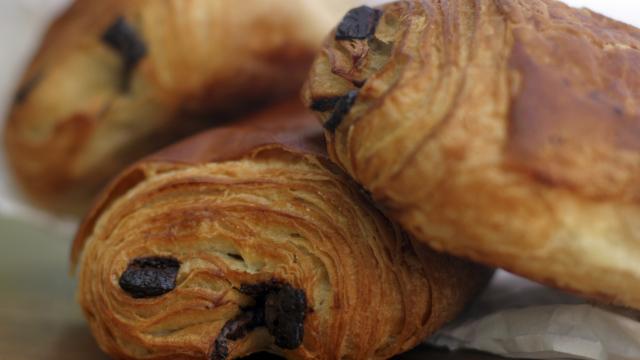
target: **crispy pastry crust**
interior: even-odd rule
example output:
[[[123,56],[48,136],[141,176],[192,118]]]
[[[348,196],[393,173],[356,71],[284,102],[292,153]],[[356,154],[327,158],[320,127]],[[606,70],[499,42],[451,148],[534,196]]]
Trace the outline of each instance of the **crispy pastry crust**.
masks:
[[[126,359],[220,359],[225,348],[229,359],[260,351],[269,351],[291,359],[385,359],[411,348],[455,316],[488,279],[490,271],[411,243],[410,239],[379,212],[350,178],[325,158],[321,130],[312,115],[299,104],[286,104],[249,120],[245,124],[206,132],[129,167],[103,194],[80,229],[74,244],[72,262],[78,265],[79,279],[78,298],[100,347],[114,357]],[[275,281],[305,294],[308,307],[304,321],[304,334],[301,345],[289,350],[278,347],[265,326],[254,327],[256,299],[251,296]],[[180,264],[174,289],[157,298],[135,298],[123,290],[118,279],[146,263],[158,263],[157,257],[166,259],[168,269],[174,269],[177,260]],[[234,340],[217,341],[226,334],[234,334]]]
[[[331,157],[372,193],[390,215],[419,239],[441,250],[510,270],[527,277],[604,301],[640,308],[640,262],[640,118],[637,98],[640,94],[640,30],[584,9],[574,9],[554,0],[530,0],[426,1],[402,1],[385,6],[374,36],[366,40],[337,41],[332,34],[314,65],[304,95],[308,104],[358,90],[358,98],[334,132],[326,131]],[[331,118],[331,110],[321,113],[323,124]]]
[[[226,1],[218,0],[114,0],[110,1],[78,0],[50,27],[37,54],[23,76],[6,126],[5,141],[9,160],[20,182],[34,200],[49,207],[67,209],[76,200],[86,207],[86,198],[120,169],[149,152],[199,130],[252,110],[261,105],[286,96],[295,96],[323,37],[342,12],[349,8],[351,1],[271,0]]]

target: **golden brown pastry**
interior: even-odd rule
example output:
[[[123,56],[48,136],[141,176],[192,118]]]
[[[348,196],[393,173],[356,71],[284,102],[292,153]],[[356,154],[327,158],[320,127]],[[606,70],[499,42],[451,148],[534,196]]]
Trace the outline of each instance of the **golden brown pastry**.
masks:
[[[490,272],[476,265],[433,252],[422,245],[413,246],[410,239],[371,205],[355,183],[324,157],[321,128],[301,104],[287,104],[251,119],[247,124],[206,132],[133,165],[111,184],[81,228],[73,247],[73,262],[78,264],[79,279],[78,298],[101,349],[119,359],[232,359],[263,350],[292,359],[385,359],[411,348],[456,315],[485,282]]]
[[[152,150],[213,124],[212,119],[220,121],[285,96],[297,95],[314,55],[327,31],[356,0],[315,1],[311,0],[110,0],[77,0],[51,27],[42,42],[42,46],[23,76],[6,126],[5,141],[9,160],[20,182],[32,198],[49,207],[66,209],[73,200],[81,202],[120,168]]]
[[[414,236],[438,249],[503,268],[551,285],[605,301],[640,308],[640,243],[640,30],[584,9],[573,9],[555,0],[491,0],[401,1],[377,9],[363,8],[352,11],[329,38],[314,65],[305,92],[306,102],[321,114],[332,158],[371,192],[387,213]]]

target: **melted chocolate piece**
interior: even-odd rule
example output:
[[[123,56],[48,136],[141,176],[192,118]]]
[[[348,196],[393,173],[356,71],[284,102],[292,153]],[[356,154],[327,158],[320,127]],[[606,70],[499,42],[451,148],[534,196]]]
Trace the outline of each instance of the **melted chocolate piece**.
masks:
[[[282,288],[267,295],[265,303],[265,320],[267,328],[270,334],[275,337],[275,344],[280,347],[286,349],[294,349],[298,347],[302,344],[304,333],[304,322],[307,306],[306,297],[303,291],[285,284]]]
[[[227,322],[216,339],[214,346],[214,350],[211,356],[211,360],[225,360],[228,356],[228,340],[234,341],[242,338],[255,328],[264,324],[264,311],[260,308],[253,308],[247,310],[234,319]]]
[[[256,302],[267,295],[266,294],[277,289],[282,286],[282,283],[276,280],[272,280],[269,282],[254,284],[242,284],[239,290],[242,293],[253,298],[256,298]]]
[[[35,76],[32,77],[21,86],[15,94],[14,101],[15,104],[20,104],[27,100],[28,97],[36,86],[40,83],[43,77],[42,72],[37,72]]]
[[[255,306],[247,309],[243,309],[243,313],[226,323],[215,340],[213,352],[211,356],[211,360],[225,360],[228,356],[228,340],[234,341],[243,338],[251,331],[258,327],[265,326],[270,334],[274,336],[276,345],[285,349],[295,349],[302,344],[304,333],[304,322],[307,312],[307,303],[304,291],[278,281],[273,280],[269,282],[254,284],[242,284],[239,291],[255,299]]]
[[[134,259],[119,279],[119,286],[133,298],[147,298],[158,297],[171,291],[175,288],[177,275],[181,264],[174,258],[151,257]]]
[[[338,96],[336,97],[321,98],[313,101],[310,107],[311,110],[319,112],[324,112],[328,111],[333,110],[341,98],[342,97]]]
[[[372,8],[367,6],[360,6],[349,11],[343,18],[336,31],[335,40],[342,40],[367,39],[374,35],[377,25],[382,14],[381,10]]]
[[[127,23],[124,17],[119,17],[105,32],[102,36],[102,41],[115,50],[118,51],[123,60],[124,66],[124,79],[125,88],[127,88],[130,80],[131,73],[140,60],[147,55],[147,49],[145,44],[141,37],[131,25]]]
[[[341,123],[350,110],[357,98],[358,94],[358,90],[352,90],[344,96],[340,98],[336,105],[333,113],[331,116],[323,125],[324,128],[329,131],[334,132]]]

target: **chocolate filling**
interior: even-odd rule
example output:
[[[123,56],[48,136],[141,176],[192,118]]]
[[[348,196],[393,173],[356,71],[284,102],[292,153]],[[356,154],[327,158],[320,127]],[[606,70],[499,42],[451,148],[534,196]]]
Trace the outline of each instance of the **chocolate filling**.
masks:
[[[136,31],[123,17],[119,17],[105,32],[102,36],[102,41],[120,54],[124,64],[124,81],[123,85],[124,89],[128,89],[132,72],[141,59],[147,55],[147,49],[145,43]]]
[[[225,360],[228,356],[228,340],[234,341],[242,338],[255,328],[264,324],[264,309],[258,308],[253,308],[246,310],[236,318],[227,322],[222,329],[214,344],[214,351],[211,357],[212,360]]]
[[[266,296],[264,308],[264,314],[266,326],[269,332],[275,339],[275,344],[284,349],[294,349],[298,347],[302,344],[304,333],[304,321],[306,314],[307,307],[305,294],[302,290],[296,289],[287,284],[275,291],[272,291]]]
[[[334,111],[331,116],[323,125],[325,129],[329,131],[334,132],[341,123],[345,117],[349,112],[356,100],[358,95],[358,90],[352,90],[344,96],[340,97],[340,99],[337,103],[335,107]]]
[[[310,107],[311,110],[319,112],[324,112],[328,111],[333,110],[339,101],[343,97],[338,96],[334,97],[330,97],[315,99],[312,103]]]
[[[270,334],[274,336],[276,345],[285,349],[295,349],[301,345],[304,337],[304,322],[307,311],[307,303],[304,291],[277,281],[271,281],[266,283],[254,284],[243,284],[239,291],[255,299],[255,306],[243,310],[242,314],[226,323],[215,341],[213,354],[211,356],[211,360],[225,360],[228,356],[228,340],[234,341],[242,338],[255,328],[265,326]]]
[[[154,257],[136,258],[130,263],[125,271],[121,276],[119,280],[119,284],[122,289],[133,298],[148,298],[157,297],[167,293],[175,289],[177,274],[181,265],[175,258]]]
[[[338,26],[335,37],[336,40],[368,39],[374,35],[377,25],[382,14],[381,10],[372,8],[367,6],[360,6],[349,11],[344,17]]]
[[[32,77],[21,86],[15,94],[14,101],[15,104],[20,104],[27,100],[28,97],[37,85],[42,81],[43,77],[42,72],[37,72],[35,76]]]

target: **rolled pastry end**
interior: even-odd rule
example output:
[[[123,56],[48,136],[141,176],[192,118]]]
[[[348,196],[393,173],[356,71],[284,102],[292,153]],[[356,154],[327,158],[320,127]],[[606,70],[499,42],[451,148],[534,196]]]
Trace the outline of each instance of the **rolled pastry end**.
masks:
[[[82,226],[73,249],[79,275],[78,298],[98,342],[107,353],[118,358],[147,359],[189,358],[232,359],[263,351],[295,359],[385,359],[410,349],[454,317],[482,286],[489,275],[477,266],[414,245],[409,237],[380,213],[358,186],[311,145],[322,130],[306,111],[306,124],[278,112],[284,128],[274,130],[275,125],[218,129],[185,142],[135,165],[114,182]]]

